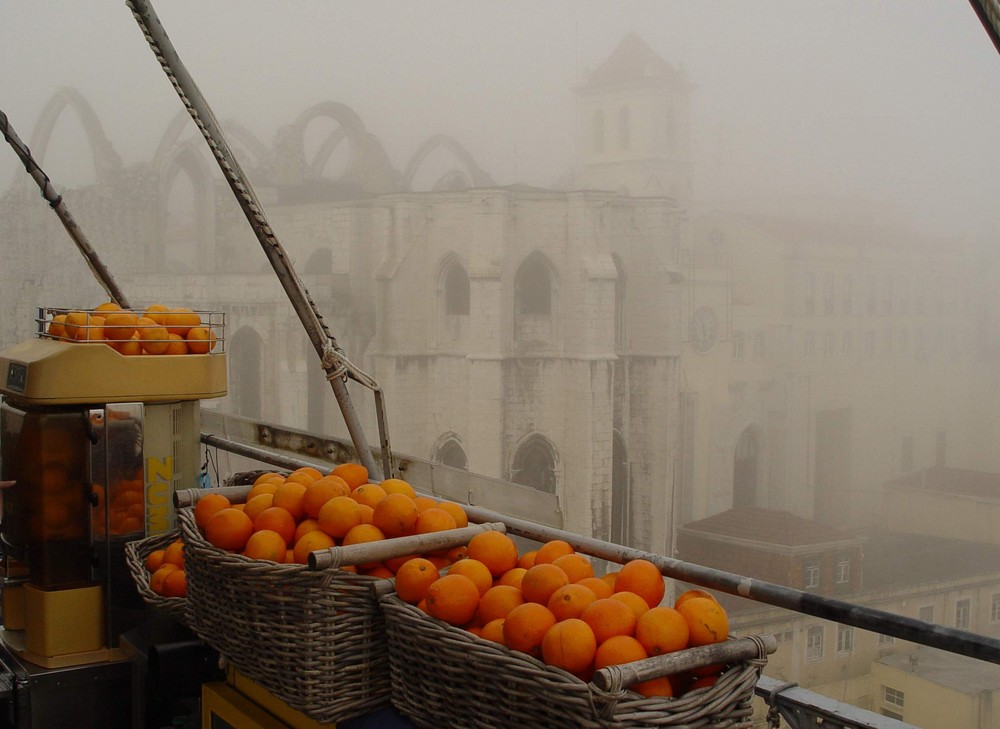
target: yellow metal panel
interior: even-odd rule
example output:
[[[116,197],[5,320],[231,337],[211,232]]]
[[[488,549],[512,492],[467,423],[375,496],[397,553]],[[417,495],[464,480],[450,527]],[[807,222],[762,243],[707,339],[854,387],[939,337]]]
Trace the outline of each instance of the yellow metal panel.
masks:
[[[28,651],[39,656],[47,657],[101,650],[105,645],[103,606],[103,590],[100,586],[60,590],[41,590],[29,584],[24,586],[25,598],[25,646]]]
[[[57,404],[131,402],[156,402],[205,399],[225,396],[227,389],[225,354],[148,355],[124,356],[105,344],[72,343],[40,338],[24,341],[0,353],[0,392],[35,404]]]
[[[23,630],[25,627],[25,598],[23,586],[11,586],[2,588],[2,597],[3,627],[8,630]]]
[[[201,717],[202,729],[215,729],[219,724],[212,719],[217,718],[235,729],[289,729],[289,727],[242,695],[224,682],[213,682],[202,685]]]
[[[320,723],[301,712],[292,708],[255,682],[242,675],[235,669],[230,667],[227,676],[227,682],[240,693],[282,720],[291,729],[335,729],[336,723]]]

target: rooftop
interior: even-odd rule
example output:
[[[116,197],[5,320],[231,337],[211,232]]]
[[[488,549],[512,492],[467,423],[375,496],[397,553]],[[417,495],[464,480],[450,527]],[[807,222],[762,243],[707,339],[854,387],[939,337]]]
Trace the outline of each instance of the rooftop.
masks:
[[[740,539],[776,546],[796,547],[841,542],[853,539],[854,535],[796,515],[786,511],[779,511],[757,508],[736,508],[684,525],[682,529],[704,535]]]
[[[979,660],[919,645],[910,650],[897,652],[880,658],[877,662],[900,671],[913,674],[933,683],[972,695],[1000,689],[1000,672],[992,670],[984,670],[984,664]]]
[[[618,84],[623,82],[644,79],[653,79],[687,85],[682,72],[662,59],[634,32],[629,32],[606,60],[589,74],[585,86],[589,87]]]

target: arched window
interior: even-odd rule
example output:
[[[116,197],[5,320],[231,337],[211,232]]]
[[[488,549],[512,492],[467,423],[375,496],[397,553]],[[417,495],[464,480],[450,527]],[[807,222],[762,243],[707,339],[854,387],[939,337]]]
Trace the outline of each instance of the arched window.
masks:
[[[626,347],[626,275],[621,261],[617,255],[612,256],[617,275],[615,281],[615,300],[614,323],[615,345],[620,348]]]
[[[556,463],[555,452],[551,444],[544,437],[535,435],[531,437],[519,447],[514,457],[511,472],[511,481],[525,485],[547,493],[555,493],[556,483]]]
[[[443,281],[445,308],[445,314],[452,315],[468,315],[470,311],[470,284],[469,279],[464,268],[457,260],[453,260],[447,267]]]
[[[630,114],[627,106],[623,106],[619,111],[618,116],[618,144],[620,149],[627,150],[630,145]]]
[[[468,463],[466,453],[456,438],[449,438],[439,446],[435,455],[434,460],[440,463],[457,468],[464,469],[468,469]]]
[[[600,153],[604,151],[604,146],[605,124],[604,113],[601,109],[594,112],[593,119],[593,152]]]
[[[759,444],[756,432],[753,427],[748,427],[742,433],[737,443],[734,456],[733,483],[733,508],[750,508],[756,506]]]
[[[551,315],[552,309],[552,279],[549,266],[544,256],[536,252],[527,258],[518,269],[514,282],[516,313],[524,315]]]
[[[610,541],[616,544],[629,545],[631,528],[630,480],[629,476],[627,452],[623,437],[616,429],[613,433],[611,487],[612,493]]]
[[[262,374],[261,369],[263,342],[259,334],[252,327],[243,327],[236,332],[232,339],[232,344],[228,354],[230,372],[229,385],[229,392],[233,397],[233,411],[240,416],[257,419],[262,418]]]

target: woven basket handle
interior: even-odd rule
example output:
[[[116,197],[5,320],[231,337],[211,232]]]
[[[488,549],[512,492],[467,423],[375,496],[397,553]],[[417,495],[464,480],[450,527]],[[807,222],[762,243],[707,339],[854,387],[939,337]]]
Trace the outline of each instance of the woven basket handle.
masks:
[[[593,684],[603,691],[617,691],[656,678],[715,664],[726,664],[749,659],[761,659],[776,651],[777,642],[772,634],[727,640],[723,642],[660,655],[629,663],[609,666],[596,671],[591,679]]]
[[[487,531],[495,531],[506,532],[506,526],[501,522],[474,524],[461,528],[344,546],[338,546],[311,552],[308,557],[308,564],[311,569],[318,570],[380,561],[410,554],[417,554],[464,545],[477,534]]]
[[[225,495],[233,503],[241,503],[245,501],[247,495],[253,485],[239,485],[235,486],[225,486],[206,489],[197,488],[174,491],[174,506],[179,509],[193,506],[201,498],[209,493]]]

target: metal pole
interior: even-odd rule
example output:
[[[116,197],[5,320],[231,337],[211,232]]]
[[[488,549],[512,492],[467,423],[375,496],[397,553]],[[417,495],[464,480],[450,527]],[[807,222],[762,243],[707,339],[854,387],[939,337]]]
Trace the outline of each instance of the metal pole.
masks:
[[[373,480],[381,480],[382,472],[373,457],[350,397],[344,375],[342,352],[295,271],[269,223],[250,183],[229,147],[210,107],[179,57],[150,3],[146,0],[127,0],[127,4],[144,34],[157,59],[187,110],[203,135],[246,216],[318,355],[331,385],[361,464],[366,467]]]
[[[54,211],[86,260],[89,267],[112,301],[124,308],[131,308],[109,270],[104,265],[65,205],[62,196],[55,191],[49,178],[35,161],[29,149],[21,140],[10,125],[7,115],[0,109],[0,131],[24,165],[26,170],[39,186],[42,196]]]

